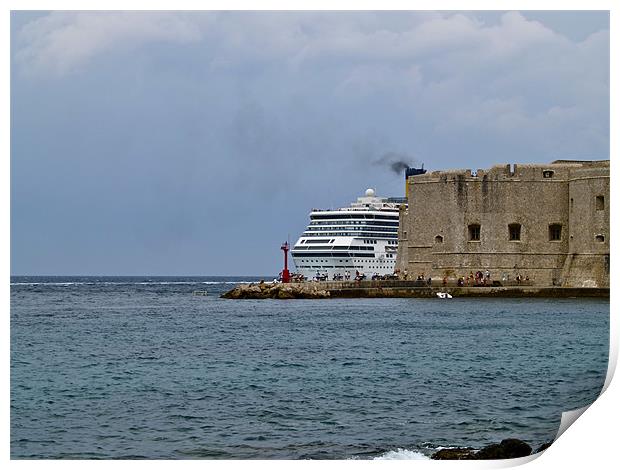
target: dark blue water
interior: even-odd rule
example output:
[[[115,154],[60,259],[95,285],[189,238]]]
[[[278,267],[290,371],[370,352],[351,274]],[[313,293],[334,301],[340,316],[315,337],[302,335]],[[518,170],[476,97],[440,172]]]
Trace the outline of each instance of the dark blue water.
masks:
[[[555,437],[562,411],[583,407],[596,399],[606,376],[609,343],[609,301],[586,299],[546,300],[494,299],[389,299],[273,300],[223,300],[217,296],[235,284],[220,283],[222,278],[13,278],[11,286],[11,458],[152,458],[156,459],[239,458],[363,458],[428,455],[438,446],[482,446],[509,437],[524,439],[534,447]],[[208,297],[191,295],[194,290],[209,290]]]

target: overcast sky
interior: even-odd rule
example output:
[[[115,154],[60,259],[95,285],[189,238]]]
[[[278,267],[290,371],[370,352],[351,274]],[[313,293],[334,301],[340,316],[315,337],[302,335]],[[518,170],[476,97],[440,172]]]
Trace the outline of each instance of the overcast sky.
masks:
[[[307,225],[309,209],[345,206],[371,186],[381,195],[403,196],[404,177],[389,170],[390,161],[400,158],[429,169],[484,168],[500,163],[545,162],[560,158],[609,159],[609,14],[602,12],[313,12],[278,13],[178,12],[13,12],[11,32],[11,274],[273,275],[281,269],[280,243],[289,236],[293,243]]]

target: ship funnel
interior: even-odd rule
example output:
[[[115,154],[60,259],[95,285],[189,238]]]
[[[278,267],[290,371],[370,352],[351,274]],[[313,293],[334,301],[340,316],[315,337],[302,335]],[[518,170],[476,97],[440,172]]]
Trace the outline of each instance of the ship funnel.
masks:
[[[410,176],[414,176],[427,173],[426,172],[425,168],[424,170],[424,165],[422,164],[421,168],[406,167],[405,172],[405,180],[407,180]]]
[[[405,194],[408,199],[409,193],[409,188],[408,179],[410,176],[414,176],[424,174],[427,172],[424,168],[424,164],[422,164],[421,168],[406,167],[405,172],[405,184],[406,182],[405,190]]]

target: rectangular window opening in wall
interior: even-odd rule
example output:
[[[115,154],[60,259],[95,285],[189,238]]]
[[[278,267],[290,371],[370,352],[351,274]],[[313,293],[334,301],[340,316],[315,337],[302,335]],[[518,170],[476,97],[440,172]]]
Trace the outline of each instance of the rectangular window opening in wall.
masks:
[[[606,274],[609,274],[610,270],[610,254],[606,254],[604,258],[605,266],[605,270]]]
[[[605,201],[604,196],[596,196],[596,210],[604,210],[605,208]]]
[[[521,231],[521,225],[519,224],[509,224],[509,240],[512,241],[520,241]]]
[[[602,243],[606,240],[605,239],[604,235],[600,234],[597,234],[595,238],[597,242]]]
[[[478,224],[471,224],[468,226],[469,240],[470,241],[480,241],[480,225]]]
[[[553,224],[549,225],[549,240],[552,241],[561,241],[562,235],[562,225],[560,224]]]
[[[545,170],[541,173],[543,174],[543,178],[553,178],[554,174],[554,171],[552,170]]]

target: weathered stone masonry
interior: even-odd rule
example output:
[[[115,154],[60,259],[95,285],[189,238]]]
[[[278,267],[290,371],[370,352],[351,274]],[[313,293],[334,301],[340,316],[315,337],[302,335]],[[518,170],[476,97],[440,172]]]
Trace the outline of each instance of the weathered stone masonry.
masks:
[[[397,266],[402,272],[406,269],[410,277],[419,275],[454,278],[489,269],[493,280],[515,280],[517,275],[531,280],[534,285],[545,286],[560,285],[572,287],[609,287],[609,161],[573,161],[559,160],[547,165],[536,164],[495,166],[488,170],[460,170],[440,171],[409,177],[407,184],[408,209],[401,209]]]

